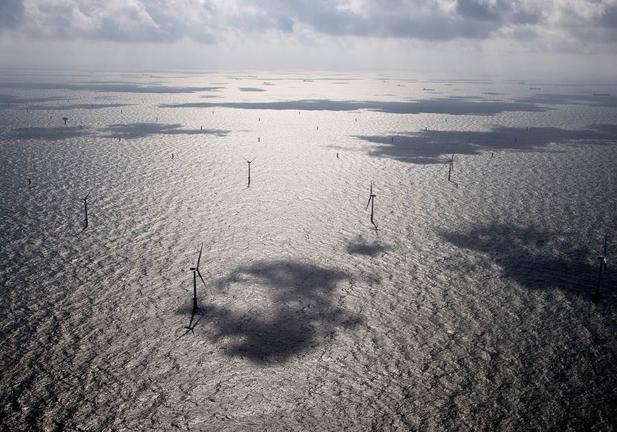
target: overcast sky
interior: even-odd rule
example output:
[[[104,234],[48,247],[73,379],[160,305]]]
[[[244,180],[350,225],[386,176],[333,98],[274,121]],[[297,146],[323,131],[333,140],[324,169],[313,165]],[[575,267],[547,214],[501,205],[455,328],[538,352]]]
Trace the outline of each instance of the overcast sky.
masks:
[[[496,75],[511,77],[617,78],[617,0],[212,0],[0,0],[0,65],[57,66],[121,69],[173,69],[196,68],[213,70],[236,69],[362,71],[387,72],[401,71],[469,75]]]

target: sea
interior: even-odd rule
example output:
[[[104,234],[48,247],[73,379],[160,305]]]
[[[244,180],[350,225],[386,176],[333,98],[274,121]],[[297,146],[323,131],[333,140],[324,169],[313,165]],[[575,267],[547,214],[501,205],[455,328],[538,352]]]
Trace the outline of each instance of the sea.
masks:
[[[13,431],[605,431],[617,430],[617,115],[617,83],[522,81],[482,77],[437,78],[404,73],[160,71],[118,72],[1,69],[0,78],[0,430]]]

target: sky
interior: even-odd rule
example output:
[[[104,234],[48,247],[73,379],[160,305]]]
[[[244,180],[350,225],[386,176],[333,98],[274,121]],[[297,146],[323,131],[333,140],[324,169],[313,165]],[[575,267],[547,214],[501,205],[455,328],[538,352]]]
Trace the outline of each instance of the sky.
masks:
[[[43,67],[126,70],[175,70],[182,69],[295,71],[300,70],[391,73],[402,71],[439,76],[498,76],[515,79],[617,79],[617,0],[208,0],[0,0],[0,66]]]

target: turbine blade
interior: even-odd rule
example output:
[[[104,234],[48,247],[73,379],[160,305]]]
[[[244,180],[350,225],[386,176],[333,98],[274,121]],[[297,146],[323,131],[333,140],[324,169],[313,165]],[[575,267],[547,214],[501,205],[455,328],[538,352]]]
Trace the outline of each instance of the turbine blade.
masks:
[[[372,198],[373,194],[373,185],[372,180],[370,184],[370,189],[368,202],[366,207],[367,209],[369,204],[370,206],[370,202]]]
[[[199,271],[198,269],[197,272],[197,273],[199,277],[204,285],[204,286],[207,290],[207,286],[204,279],[203,278],[200,272]]]
[[[198,270],[199,266],[199,265],[202,253],[203,247],[203,242],[202,244],[200,250],[198,259],[196,267]]]
[[[607,234],[605,234],[604,241],[604,256],[606,260],[607,254]]]

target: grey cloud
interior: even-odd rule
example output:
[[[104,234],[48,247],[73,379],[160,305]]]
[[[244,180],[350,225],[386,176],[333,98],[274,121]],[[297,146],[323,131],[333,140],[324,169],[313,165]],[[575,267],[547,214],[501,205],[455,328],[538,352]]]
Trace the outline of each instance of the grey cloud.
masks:
[[[367,13],[362,14],[340,8],[341,0],[293,0],[287,1],[273,0],[267,1],[244,0],[248,7],[231,16],[226,16],[215,8],[190,9],[177,11],[172,4],[143,1],[111,11],[101,6],[77,2],[51,6],[43,2],[35,1],[34,16],[25,16],[31,22],[28,31],[32,37],[80,38],[121,42],[173,42],[186,38],[205,43],[214,43],[217,37],[208,29],[218,28],[220,32],[232,29],[248,32],[280,31],[286,33],[293,33],[297,24],[301,24],[320,34],[424,39],[431,40],[447,40],[460,37],[467,38],[484,38],[500,27],[495,20],[482,20],[483,15],[489,16],[496,12],[475,0],[460,0],[460,8],[463,13],[452,14],[423,1],[409,2],[393,0],[384,5],[379,2],[370,5]],[[76,12],[95,20],[89,30],[80,29],[70,21]],[[4,9],[16,9],[18,5],[23,16],[23,5],[15,0],[5,0],[0,7]],[[209,14],[195,20],[193,14],[206,9]],[[3,13],[1,17],[9,17],[16,14]]]
[[[247,13],[234,17],[226,22],[226,26],[233,28],[252,33],[256,33],[273,30],[288,33],[294,32],[294,20],[287,14],[282,14],[280,9],[274,8],[270,8],[259,5],[260,9],[255,12]]]
[[[24,15],[24,8],[23,4],[21,0],[2,0],[0,3],[0,30],[4,28],[14,28],[19,27],[23,19]]]
[[[456,9],[462,17],[475,19],[493,21],[498,20],[502,17],[497,7],[481,0],[458,0]]]
[[[102,19],[98,28],[87,35],[90,38],[108,40],[119,42],[175,42],[187,37],[202,43],[211,43],[215,40],[214,36],[201,27],[194,26],[190,26],[181,20],[166,13],[162,10],[157,8],[148,7],[147,10],[151,19],[154,21],[154,25],[146,25],[137,21],[137,17],[130,14],[128,16],[133,19],[129,27],[116,16],[109,16]]]
[[[502,22],[504,25],[511,24],[535,24],[540,23],[543,19],[542,10],[537,7],[531,8],[517,0],[498,0],[492,3],[487,0],[458,0],[456,10],[462,17],[473,20]]]
[[[286,32],[293,32],[294,22],[291,18],[287,17],[279,17],[277,21],[279,29]]]
[[[599,22],[600,24],[613,29],[617,29],[617,4],[612,6],[607,7],[605,11],[600,15]]]
[[[438,7],[436,3],[419,0],[412,2],[401,0],[393,0],[371,3],[365,13],[354,12],[338,7],[341,2],[322,0],[318,1],[295,0],[284,2],[271,2],[267,4],[271,14],[277,14],[282,17],[291,18],[296,22],[308,26],[319,33],[338,36],[366,36],[386,38],[409,38],[439,41],[461,38],[486,38],[511,21],[522,22],[536,22],[541,18],[536,12],[527,10],[517,2],[501,0],[494,5],[478,0],[459,0],[454,13]]]
[[[352,2],[344,0],[239,0],[236,8],[228,8],[222,0],[194,1],[154,1],[140,0],[124,3],[118,1],[98,2],[83,0],[65,0],[59,4],[51,5],[44,0],[30,0],[26,9],[20,0],[1,0],[0,5],[0,28],[22,31],[31,36],[41,38],[85,39],[124,42],[173,42],[189,39],[202,43],[214,43],[225,38],[229,33],[258,33],[279,32],[296,35],[300,43],[311,44],[311,32],[328,36],[344,36],[445,41],[456,39],[487,39],[495,36],[525,40],[558,33],[543,30],[566,29],[569,38],[587,43],[611,41],[617,27],[617,5],[607,0],[594,0],[593,4],[598,6],[595,15],[589,16],[576,12],[588,4],[591,0],[574,0],[579,7],[565,8],[560,2],[513,0],[454,0],[452,7],[445,7],[445,3],[429,0],[378,0],[363,2],[361,7],[355,9]],[[86,23],[77,21],[76,17],[85,17]]]
[[[542,22],[544,18],[542,13],[538,11],[522,10],[516,10],[512,15],[512,22],[518,24],[538,24]]]

